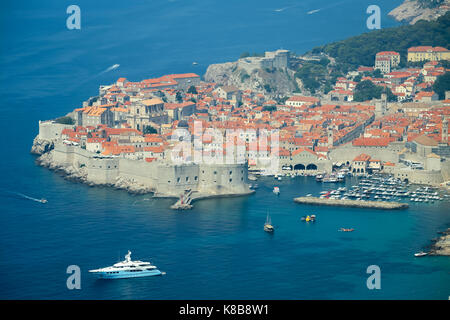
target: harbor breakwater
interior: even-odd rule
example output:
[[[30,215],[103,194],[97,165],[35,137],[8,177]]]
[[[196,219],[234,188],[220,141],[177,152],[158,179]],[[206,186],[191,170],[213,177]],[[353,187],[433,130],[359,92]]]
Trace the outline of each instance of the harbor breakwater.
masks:
[[[350,200],[346,200],[332,199],[313,197],[298,197],[293,200],[298,203],[305,204],[317,205],[338,206],[351,207],[362,208],[383,209],[387,210],[398,209],[405,209],[409,207],[409,205],[405,203],[394,202],[378,201],[372,201]]]

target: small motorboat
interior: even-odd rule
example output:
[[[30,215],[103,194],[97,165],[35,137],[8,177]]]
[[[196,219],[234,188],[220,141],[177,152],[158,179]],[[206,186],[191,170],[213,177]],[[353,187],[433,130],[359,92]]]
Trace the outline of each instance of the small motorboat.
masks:
[[[339,231],[344,232],[352,232],[356,229],[352,228],[340,228]]]
[[[198,65],[198,62],[194,62],[191,64],[195,65]]]
[[[302,219],[300,220],[307,222],[315,222],[316,218],[316,216],[314,215],[308,215],[300,218]]]
[[[42,203],[47,203],[48,201],[44,198],[43,198],[38,201]]]
[[[414,256],[417,257],[422,257],[428,255],[428,253],[421,251],[422,252],[415,253]]]
[[[278,195],[280,194],[280,190],[279,187],[274,187],[273,192],[274,193]]]
[[[274,228],[271,222],[271,218],[270,218],[269,214],[267,214],[266,223],[265,221],[264,227],[264,231],[271,233],[275,232],[274,231]]]

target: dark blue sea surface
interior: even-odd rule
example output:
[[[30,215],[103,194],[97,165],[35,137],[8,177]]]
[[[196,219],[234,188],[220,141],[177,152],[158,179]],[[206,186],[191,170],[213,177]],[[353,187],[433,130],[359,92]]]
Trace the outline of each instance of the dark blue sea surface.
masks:
[[[65,180],[57,174],[34,164],[35,157],[29,154],[32,141],[38,130],[38,120],[51,119],[69,112],[90,96],[97,94],[99,85],[111,83],[122,75],[133,81],[170,73],[196,72],[203,75],[208,64],[235,60],[243,51],[256,52],[284,48],[302,53],[316,46],[366,32],[367,5],[378,4],[382,11],[382,28],[398,24],[385,15],[402,1],[328,0],[300,1],[192,1],[46,1],[32,2],[2,1],[0,13],[0,117],[2,128],[0,203],[0,298],[5,299],[376,299],[447,299],[450,294],[450,260],[445,257],[414,258],[413,254],[429,244],[438,232],[448,227],[450,211],[447,201],[431,204],[414,204],[406,211],[388,211],[306,206],[293,203],[293,198],[308,193],[318,194],[323,186],[308,178],[285,179],[279,182],[269,178],[261,180],[256,194],[246,197],[213,199],[196,202],[193,211],[177,212],[168,209],[173,200],[152,200],[151,195],[137,196],[106,188],[94,188]],[[110,265],[129,250],[133,252],[132,258],[151,261],[167,274],[161,277],[111,281],[96,280],[87,270]],[[81,30],[66,30],[66,8],[71,4],[80,5],[82,18]],[[77,264],[82,269],[81,290],[67,290],[66,267]],[[381,269],[381,290],[368,290],[366,285],[368,265],[378,265]],[[276,228],[275,235],[266,234],[262,229],[268,211]],[[306,214],[316,214],[319,220],[314,224],[304,224],[299,218]],[[50,202],[43,204],[24,197],[18,193],[37,199],[46,198]],[[336,232],[340,227],[354,227],[354,233]],[[281,194],[278,198],[271,192],[274,185],[280,186]],[[104,73],[113,64],[120,64],[120,68]]]

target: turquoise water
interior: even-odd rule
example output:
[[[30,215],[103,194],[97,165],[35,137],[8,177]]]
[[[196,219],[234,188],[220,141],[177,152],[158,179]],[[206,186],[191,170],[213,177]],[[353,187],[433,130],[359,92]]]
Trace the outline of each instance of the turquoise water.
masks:
[[[383,211],[302,206],[291,201],[295,196],[319,192],[322,185],[306,178],[277,181],[282,193],[278,198],[271,192],[275,182],[272,178],[260,182],[256,194],[246,197],[199,201],[191,212],[175,212],[168,209],[172,200],[152,200],[150,195],[136,196],[105,188],[93,188],[66,181],[53,172],[35,165],[33,156],[28,153],[37,130],[37,120],[57,117],[79,106],[82,100],[97,93],[98,85],[115,81],[120,75],[134,80],[176,72],[195,72],[203,74],[208,64],[236,59],[243,51],[258,52],[283,47],[301,53],[321,44],[365,32],[365,10],[369,4],[378,4],[383,9],[382,27],[396,25],[384,15],[402,1],[244,1],[134,1],[134,8],[126,8],[123,1],[78,1],[82,14],[82,31],[67,31],[65,27],[67,1],[43,1],[29,4],[7,1],[1,2],[0,37],[0,98],[2,134],[0,197],[0,299],[62,298],[67,299],[232,299],[411,299],[424,298],[447,299],[450,294],[450,261],[444,257],[413,258],[412,254],[427,245],[437,232],[449,226],[449,203],[415,204],[405,211]],[[129,249],[133,251],[133,258],[151,261],[168,274],[160,277],[112,281],[97,281],[86,270],[112,264]],[[79,265],[82,271],[81,290],[66,289],[66,267],[73,264]],[[366,268],[373,263],[381,267],[381,290],[370,291],[366,287]],[[268,210],[277,229],[273,236],[262,231]],[[315,212],[319,221],[310,225],[300,222],[300,216]],[[44,205],[16,194],[50,200]],[[336,232],[341,227],[354,227],[354,233]],[[113,64],[121,64],[117,70],[101,73]],[[316,9],[322,10],[310,16],[305,13]],[[287,8],[279,13],[273,10]]]

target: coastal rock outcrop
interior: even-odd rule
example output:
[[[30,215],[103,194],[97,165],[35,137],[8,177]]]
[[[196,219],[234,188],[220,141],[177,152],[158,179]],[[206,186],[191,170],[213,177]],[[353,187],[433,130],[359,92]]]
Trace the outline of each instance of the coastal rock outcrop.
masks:
[[[431,249],[429,254],[431,255],[450,256],[450,229],[449,227],[446,231],[442,232],[442,236],[438,238],[436,242],[432,244]]]
[[[40,139],[39,136],[36,136],[33,141],[33,144],[30,152],[33,154],[41,155],[50,151],[54,148],[54,142],[52,141],[47,140],[43,139]]]
[[[411,25],[415,23],[420,20],[428,20],[426,21],[434,20],[443,15],[447,12],[446,6],[450,5],[450,0],[445,1],[444,5],[438,6],[434,8],[428,8],[421,6],[417,0],[405,0],[401,5],[391,11],[388,15],[394,18],[398,21],[403,22],[409,22]]]
[[[296,88],[296,83],[294,77],[294,71],[287,69],[266,69],[256,68],[249,72],[239,67],[237,62],[225,62],[227,63],[213,64],[208,67],[204,77],[205,81],[217,83],[221,85],[234,86],[242,90],[250,90],[263,93],[269,96],[285,96],[291,94]]]
[[[76,168],[72,166],[64,166],[55,162],[53,159],[51,152],[46,152],[36,159],[36,163],[41,166],[48,168],[62,175],[65,179],[89,184],[93,183],[87,180],[87,172],[86,168],[82,167],[80,168]]]
[[[153,189],[138,182],[132,179],[127,179],[122,177],[118,177],[113,187],[117,189],[121,189],[125,190],[130,193],[135,194],[142,194],[151,193],[155,191]]]

